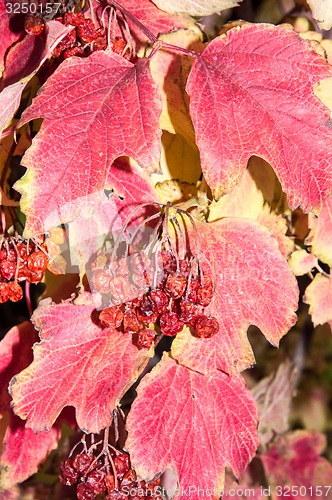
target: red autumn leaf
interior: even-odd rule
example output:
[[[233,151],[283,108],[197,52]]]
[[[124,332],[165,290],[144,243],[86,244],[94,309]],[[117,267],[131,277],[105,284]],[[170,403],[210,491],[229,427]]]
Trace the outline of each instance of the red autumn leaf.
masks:
[[[47,58],[50,58],[53,50],[60,42],[73,28],[65,26],[61,23],[57,21],[49,21],[45,26],[42,36],[26,36],[9,50],[6,59],[6,67],[3,76],[2,85],[6,86],[23,79],[35,72]]]
[[[284,190],[287,194],[290,207],[295,208],[300,205],[305,211],[320,207],[323,199],[332,191],[332,173],[330,167],[332,155],[331,145],[332,133],[329,111],[314,95],[313,88],[317,82],[332,75],[331,67],[314,50],[307,41],[303,40],[294,32],[287,28],[264,24],[248,24],[233,29],[212,41],[194,63],[187,85],[187,90],[190,96],[190,108],[202,161],[202,167],[206,181],[212,189],[216,197],[231,190],[238,182],[252,155],[260,156],[269,162],[276,172]]]
[[[315,254],[318,258],[332,267],[332,196],[329,196],[323,203],[321,211],[318,217],[313,214],[309,214],[309,222],[310,232],[305,243],[311,246],[311,252]]]
[[[300,498],[307,500],[320,497],[325,498],[331,498],[331,488],[332,466],[326,459],[320,456],[326,446],[326,440],[323,434],[316,431],[302,431],[300,430],[286,434],[282,437],[271,447],[267,453],[260,456],[263,463],[267,479],[272,491],[278,494],[278,498],[294,500]],[[315,487],[320,487],[321,494],[319,494],[319,490]],[[290,488],[284,488],[287,484]],[[283,488],[277,490],[278,486]],[[296,487],[292,490],[292,486]]]
[[[305,294],[303,298],[303,302],[309,305],[309,313],[311,315],[314,326],[321,325],[328,323],[332,329],[332,274],[328,277],[318,274],[317,274],[305,291]]]
[[[12,27],[10,21],[10,17],[7,12],[5,1],[0,2],[0,29],[1,33],[0,42],[0,78],[2,73],[5,66],[5,56],[10,46],[17,41],[21,34],[20,32],[15,32],[11,29]]]
[[[60,304],[53,304],[46,298],[34,313],[32,320],[40,331],[41,343],[34,345],[34,362],[12,380],[11,385],[14,412],[22,418],[27,420],[27,426],[37,432],[50,428],[65,406],[74,406],[76,410],[76,420],[81,429],[87,432],[98,432],[111,424],[112,412],[129,386],[136,380],[140,366],[149,358],[146,351],[140,351],[133,345],[131,335],[108,329],[103,329],[94,322],[92,317],[95,306],[89,293],[80,297],[76,303],[64,302]]]
[[[14,485],[25,480],[37,470],[39,465],[46,457],[52,449],[56,448],[60,437],[59,429],[53,428],[48,432],[42,432],[36,435],[31,429],[26,429],[24,421],[14,415],[10,407],[10,396],[8,392],[8,386],[11,378],[28,365],[32,360],[32,345],[37,339],[37,333],[30,322],[26,322],[11,329],[0,343],[0,386],[1,390],[0,397],[0,432],[3,437],[3,446],[0,458],[1,477],[0,482],[0,489],[9,489]]]
[[[46,37],[41,40],[38,36],[37,51],[34,40],[37,37],[25,37],[22,41],[18,43],[10,50],[6,59],[8,65],[4,74],[2,82],[5,87],[0,93],[0,134],[9,123],[13,117],[19,106],[23,90],[28,82],[45,61],[45,60],[51,56],[51,52],[68,32],[68,28],[55,21],[51,21],[47,24],[46,33]]]
[[[75,219],[82,210],[86,210],[88,205],[87,197],[97,195],[104,188],[109,168],[116,158],[123,156],[133,157],[141,166],[150,171],[157,170],[161,146],[159,120],[161,109],[161,101],[158,90],[151,78],[148,59],[139,59],[136,66],[114,53],[95,52],[89,58],[81,59],[73,57],[64,61],[58,69],[48,80],[37,97],[23,115],[21,124],[39,117],[44,118],[41,129],[23,159],[23,163],[29,170],[22,179],[15,184],[15,189],[22,193],[21,208],[28,218],[25,230],[27,235],[44,231],[61,223]]]
[[[241,376],[230,377],[223,373],[215,371],[208,376],[203,375],[179,365],[165,353],[162,361],[142,380],[137,390],[137,395],[127,419],[128,438],[126,444],[134,467],[140,476],[146,479],[150,479],[167,468],[175,469],[179,477],[180,493],[177,498],[188,497],[192,500],[200,498],[214,498],[213,489],[219,490],[219,496],[223,488],[225,467],[231,467],[236,475],[240,475],[253,457],[258,443],[256,431],[257,421],[256,407],[250,392],[246,389]],[[199,489],[206,491],[204,495],[200,494]]]
[[[196,222],[197,234],[191,233],[193,245],[195,244],[195,237],[199,238],[202,256],[202,264],[210,263],[216,286],[213,302],[206,308],[206,313],[216,317],[219,323],[219,332],[209,340],[194,337],[187,328],[177,335],[172,345],[172,355],[181,363],[193,369],[206,373],[219,369],[229,373],[240,371],[250,366],[254,361],[252,350],[247,338],[247,328],[253,324],[259,327],[269,342],[273,345],[277,346],[281,337],[287,333],[290,328],[296,321],[295,311],[298,303],[298,289],[296,280],[284,258],[279,251],[277,242],[267,230],[250,220],[225,218],[219,221],[207,224]]]

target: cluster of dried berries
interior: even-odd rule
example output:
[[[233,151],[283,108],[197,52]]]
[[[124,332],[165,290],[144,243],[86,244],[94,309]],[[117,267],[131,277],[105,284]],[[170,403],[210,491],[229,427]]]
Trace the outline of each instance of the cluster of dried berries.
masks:
[[[206,273],[199,272],[193,273],[193,268],[189,259],[178,259],[171,250],[162,249],[161,254],[161,266],[153,270],[152,264],[155,260],[148,260],[141,252],[134,253],[127,259],[123,258],[105,268],[105,257],[96,260],[92,277],[93,289],[102,294],[109,294],[112,304],[120,304],[105,308],[99,313],[99,320],[103,326],[119,330],[125,333],[131,333],[135,344],[140,348],[149,348],[153,343],[157,332],[152,327],[153,323],[158,325],[162,334],[169,336],[176,336],[183,328],[185,324],[193,329],[199,338],[210,338],[218,332],[219,324],[215,317],[205,315],[204,310],[211,302],[214,292],[214,286],[212,278]]]
[[[18,282],[27,281],[31,283],[38,283],[42,280],[44,272],[48,265],[48,257],[43,245],[33,241],[25,241],[19,238],[3,236],[1,240],[0,253],[0,304],[9,300],[16,302],[22,299],[23,293],[21,288]]]
[[[149,483],[137,480],[136,472],[131,467],[130,458],[127,453],[112,448],[107,455],[106,461],[88,451],[69,458],[61,464],[60,477],[61,483],[68,486],[77,485],[76,490],[77,500],[87,500],[94,499],[101,494],[106,493],[106,500],[125,499],[136,500],[143,497],[147,499],[160,499],[161,497],[158,492],[160,480]]]
[[[65,59],[72,56],[85,57],[96,51],[104,50],[108,47],[115,53],[120,55],[129,60],[131,59],[131,53],[124,39],[118,36],[113,36],[108,41],[107,30],[101,27],[97,28],[91,18],[86,18],[83,13],[70,13],[70,12],[54,19],[65,25],[75,27],[72,31],[64,37],[62,41],[57,45],[53,52],[53,57],[57,59],[61,57]],[[25,20],[25,31],[32,36],[38,36],[44,31],[44,22],[41,17],[28,15]]]

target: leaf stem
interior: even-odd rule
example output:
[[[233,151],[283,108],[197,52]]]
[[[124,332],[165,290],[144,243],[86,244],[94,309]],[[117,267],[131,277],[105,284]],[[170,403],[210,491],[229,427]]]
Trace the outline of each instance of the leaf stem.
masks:
[[[156,36],[149,30],[134,16],[115,0],[108,0],[109,4],[114,6],[119,9],[120,12],[129,19],[146,35],[148,39],[154,43],[158,42],[158,40]]]

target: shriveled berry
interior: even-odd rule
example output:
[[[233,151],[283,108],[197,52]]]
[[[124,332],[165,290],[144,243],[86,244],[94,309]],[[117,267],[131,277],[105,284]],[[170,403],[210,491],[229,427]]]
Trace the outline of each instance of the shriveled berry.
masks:
[[[72,48],[64,50],[63,55],[64,59],[66,59],[73,56],[80,57],[86,56],[85,55],[85,53],[82,47],[81,46],[77,46]]]
[[[14,282],[10,282],[9,284],[8,282],[8,299],[12,301],[12,302],[16,302],[20,301],[23,297],[23,293],[22,289],[19,284]]]
[[[24,24],[24,28],[26,33],[31,36],[39,36],[43,32],[45,27],[45,23],[43,19],[41,17],[37,16],[28,15],[25,19]]]
[[[113,299],[113,303],[123,303],[127,302],[137,296],[137,290],[134,285],[130,283],[126,277],[121,276],[117,276],[110,281],[109,291]]]
[[[150,296],[144,295],[141,300],[141,304],[140,305],[136,310],[136,314],[138,319],[142,322],[147,324],[150,323],[154,323],[158,318],[159,314],[155,312],[152,306],[152,303],[149,297]]]
[[[81,13],[73,13],[69,12],[64,14],[64,24],[67,25],[78,26],[85,23],[86,20],[85,19],[84,15]]]
[[[120,491],[113,491],[106,496],[106,500],[128,500],[128,498],[131,499],[131,496],[128,497],[128,494],[125,493]],[[141,500],[141,498],[139,499]]]
[[[104,294],[110,292],[111,288],[111,278],[110,274],[106,271],[102,269],[97,269],[93,274],[92,276],[92,280],[93,290],[102,294]]]
[[[68,486],[72,485],[76,483],[79,477],[79,474],[77,470],[73,467],[71,459],[67,459],[61,464],[60,469],[60,474],[59,478],[61,483],[66,485]]]
[[[86,454],[88,453],[81,453],[77,455],[76,455],[72,462],[75,469],[82,474],[86,472],[90,466],[93,460],[93,456]]]
[[[95,499],[96,495],[93,488],[90,484],[86,483],[79,483],[77,487],[76,492],[77,500],[91,500]]]
[[[122,310],[118,306],[114,306],[105,309],[99,313],[99,319],[103,326],[114,329],[119,328],[122,324],[124,315],[123,314]]]
[[[125,453],[119,453],[119,454],[115,456],[113,460],[114,464],[117,474],[118,478],[121,479],[127,471],[131,468],[129,455]]]
[[[174,299],[177,299],[183,296],[184,293],[187,285],[187,278],[184,276],[178,273],[174,274],[170,274],[167,278],[164,290],[165,290],[165,293]]]
[[[137,317],[136,312],[136,310],[131,308],[127,308],[124,313],[123,320],[123,324],[124,330],[125,332],[134,333],[141,329],[143,325],[142,324]]]
[[[208,316],[202,315],[197,318],[195,324],[195,328],[197,336],[201,338],[209,338],[215,335],[219,330],[219,324],[216,318]]]
[[[113,474],[106,474],[104,478],[104,483],[105,481],[106,488],[108,492],[109,493],[113,492],[115,488],[115,479]]]
[[[19,243],[16,248],[18,253],[19,259],[24,262],[27,261],[29,254],[30,253],[27,245],[23,243]],[[1,257],[0,255],[0,259],[1,261]]]
[[[121,488],[123,488],[125,486],[129,486],[129,487],[134,485],[137,479],[137,477],[136,472],[132,469],[131,469],[125,473],[121,482]]]
[[[11,248],[7,250],[7,261],[16,262],[17,260],[17,252],[12,248]]]
[[[213,283],[211,277],[207,276],[204,276],[202,284],[199,286],[196,292],[196,303],[197,303],[205,307],[209,305],[213,297],[214,290]]]
[[[87,475],[86,480],[86,484],[89,484],[93,490],[96,496],[97,495],[103,493],[106,489],[106,485],[104,480],[105,474],[105,472],[101,470],[93,470]]]
[[[15,275],[16,267],[16,263],[12,262],[14,261],[5,260],[0,262],[0,275],[6,280],[8,280],[12,279]]]
[[[36,271],[34,272],[30,271],[29,275],[27,277],[27,281],[35,284],[41,282],[41,281],[43,277],[43,272]]]
[[[160,314],[164,313],[167,311],[167,307],[170,299],[169,298],[162,290],[158,289],[154,290],[153,290],[149,293],[149,297],[151,304],[152,310]]]
[[[201,305],[195,304],[193,302],[182,300],[180,304],[180,308],[181,312],[180,314],[180,318],[184,323],[188,324],[193,327],[197,318],[203,314],[204,309]]]
[[[28,258],[27,263],[28,268],[33,272],[43,272],[47,269],[48,263],[48,258],[46,254],[44,252],[40,251],[36,251],[36,252],[31,253]]]
[[[161,316],[160,321],[160,327],[163,334],[167,336],[174,336],[182,330],[184,325],[183,321],[179,319],[177,314],[173,312],[166,312]]]
[[[189,274],[189,270],[190,270],[188,261],[183,259],[179,261],[179,265],[181,274],[187,277]]]
[[[83,41],[83,42],[88,43],[92,42],[94,39],[98,37],[98,35],[92,19],[88,18],[87,18],[83,24],[79,24],[77,28],[79,38]]]
[[[171,252],[165,250],[161,252],[161,257],[162,261],[163,269],[166,274],[175,272],[176,270],[176,260],[174,256]]]
[[[95,51],[105,50],[107,47],[107,39],[105,35],[99,35],[92,43],[92,50]]]
[[[154,330],[146,328],[147,329],[142,329],[137,332],[136,339],[136,343],[135,341],[136,346],[140,349],[145,348],[145,349],[149,349],[153,343],[156,333]]]
[[[188,283],[186,295],[186,298],[190,301],[194,303],[197,303],[197,291],[200,286],[200,282],[199,279],[195,278],[192,278]]]

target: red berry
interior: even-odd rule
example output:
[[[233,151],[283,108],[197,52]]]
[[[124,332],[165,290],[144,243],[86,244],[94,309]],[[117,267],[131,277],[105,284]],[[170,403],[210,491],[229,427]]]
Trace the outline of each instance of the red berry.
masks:
[[[84,483],[79,483],[77,487],[76,492],[77,500],[94,500],[96,496],[96,495],[93,488],[90,484]]]
[[[0,273],[2,277],[6,280],[8,280],[12,279],[15,275],[16,267],[16,263],[13,262],[8,260],[6,260],[0,262]]]
[[[167,336],[174,336],[182,330],[184,325],[183,321],[179,319],[177,314],[173,312],[166,312],[161,316],[160,321],[160,327],[163,334]]]
[[[187,277],[189,274],[189,265],[187,260],[180,260],[179,263],[180,270],[181,274]]]
[[[106,36],[98,36],[92,43],[92,50],[94,51],[105,50],[107,47],[107,41]]]
[[[134,486],[135,482],[136,482],[137,478],[136,472],[132,469],[131,469],[125,473],[121,482],[121,488],[123,488],[125,486]]]
[[[113,475],[111,474],[106,474],[104,480],[108,493],[110,493],[114,491],[115,487],[115,479]]]
[[[27,261],[29,253],[28,254],[28,249],[27,245],[23,243],[19,243],[16,248],[20,259],[24,262]]]
[[[152,290],[149,294],[149,298],[151,302],[151,306],[153,310],[154,311],[160,314],[164,313],[167,311],[167,307],[169,303],[169,298],[162,290],[158,289],[154,290]]]
[[[27,263],[28,268],[33,272],[43,272],[47,269],[48,263],[48,258],[46,254],[44,252],[40,251],[36,251],[36,252],[31,253],[28,258]]]
[[[215,335],[219,330],[219,324],[216,318],[208,316],[202,315],[197,318],[195,324],[195,328],[197,336],[201,338],[209,338]]]
[[[7,253],[7,257],[6,260],[14,262],[18,261],[17,260],[17,252],[15,250],[11,248],[12,249],[8,249]]]
[[[200,281],[196,278],[192,278],[188,283],[186,298],[190,301],[194,303],[196,303],[197,299],[197,290],[200,286]]]
[[[0,303],[4,303],[8,301],[9,297],[9,294],[8,283],[0,283]]]
[[[111,288],[111,278],[110,274],[106,271],[102,269],[98,269],[92,274],[92,279],[93,291],[100,292],[98,293],[104,294],[110,292]]]
[[[149,349],[153,343],[156,333],[154,330],[145,328],[147,329],[142,329],[137,332],[136,345],[139,349]]]
[[[29,275],[27,277],[27,281],[31,283],[38,283],[42,280],[43,276],[43,272],[36,271],[34,272],[30,271]]]
[[[23,293],[22,289],[18,283],[11,282],[9,283],[8,284],[8,299],[12,301],[12,302],[16,302],[20,301],[23,297]]]
[[[1,249],[0,252],[0,261],[5,260],[7,260],[7,251],[5,249]]]
[[[94,39],[98,37],[98,35],[92,19],[88,18],[87,18],[83,24],[79,24],[77,28],[79,38],[83,41],[83,42],[88,43],[92,42]]]
[[[86,472],[90,466],[94,458],[86,453],[81,453],[77,455],[76,455],[72,462],[75,469],[82,474]]]
[[[31,36],[36,36],[41,35],[41,34],[44,30],[45,24],[42,18],[41,18],[37,16],[28,15],[25,19],[24,24],[24,28],[27,34]]]
[[[181,311],[180,315],[180,319],[185,323],[188,324],[193,327],[198,316],[202,316],[204,309],[201,305],[195,304],[192,302],[183,300],[180,305]]]
[[[140,306],[136,309],[136,314],[138,319],[143,323],[153,323],[157,321],[159,314],[155,312],[152,306],[152,303],[147,295],[144,295],[141,301],[141,302]]]
[[[109,291],[115,303],[123,303],[127,302],[137,296],[137,290],[135,286],[128,282],[128,278],[121,276],[117,276],[110,281],[110,286]]]
[[[93,470],[87,475],[86,480],[86,484],[90,485],[96,495],[103,493],[106,489],[106,485],[104,480],[105,474],[105,472],[101,470]]]
[[[117,306],[113,306],[115,307],[111,307],[107,308],[100,312],[99,317],[99,319],[103,326],[110,328],[117,329],[115,328],[120,328],[122,324],[124,315],[123,314],[122,310]]]
[[[86,20],[85,19],[84,15],[81,13],[72,13],[68,12],[70,13],[65,13],[63,22],[66,25],[78,26],[85,23]]]
[[[196,292],[196,303],[197,303],[205,307],[209,305],[213,297],[214,290],[213,287],[213,283],[211,277],[207,276],[204,276],[203,282],[198,288]]]
[[[82,47],[81,46],[77,46],[72,48],[64,50],[63,55],[64,59],[74,56],[80,57],[85,56],[85,53]]]
[[[60,474],[59,478],[61,483],[66,485],[69,486],[74,484],[77,482],[79,475],[78,471],[74,468],[70,459],[67,459],[61,464],[60,469]]]
[[[125,453],[119,453],[119,454],[115,456],[113,460],[114,464],[117,474],[118,478],[121,479],[127,471],[131,468],[129,455]]]
[[[168,251],[162,251],[161,254],[162,263],[164,272],[167,274],[176,271],[176,260],[172,253]]]
[[[174,299],[177,299],[183,296],[184,293],[187,285],[187,278],[184,276],[178,273],[174,274],[170,274],[167,278],[164,290],[165,290],[166,294],[170,296]]]
[[[129,307],[125,310],[123,318],[123,324],[124,330],[125,332],[134,333],[138,331],[138,330],[142,328],[142,324],[137,317],[136,312],[136,310]]]
[[[126,58],[128,59],[128,54],[130,58],[130,54],[126,53],[128,52],[124,53],[123,52],[126,46],[126,42],[121,38],[119,37],[115,37],[115,38],[110,44],[110,49],[115,53],[121,55]]]

